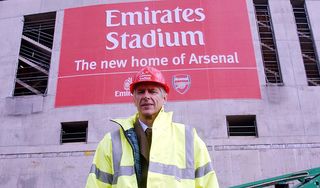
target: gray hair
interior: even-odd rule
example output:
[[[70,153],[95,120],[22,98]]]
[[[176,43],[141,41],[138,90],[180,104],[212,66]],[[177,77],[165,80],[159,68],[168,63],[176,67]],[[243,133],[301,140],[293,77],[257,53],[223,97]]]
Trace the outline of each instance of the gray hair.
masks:
[[[163,87],[161,86],[159,86],[160,94],[161,92],[162,96],[167,97],[168,94],[167,93]],[[133,93],[134,96],[136,93],[136,88],[134,88]]]

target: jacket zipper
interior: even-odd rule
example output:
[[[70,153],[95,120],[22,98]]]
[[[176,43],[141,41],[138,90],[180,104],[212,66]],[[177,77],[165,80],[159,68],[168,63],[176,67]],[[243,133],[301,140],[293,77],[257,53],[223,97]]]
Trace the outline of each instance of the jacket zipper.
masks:
[[[124,135],[125,135],[125,137],[130,145],[133,152],[134,153],[133,145],[131,143],[129,138],[128,138],[126,133],[124,129],[121,124],[120,124],[117,122],[113,120],[109,120],[119,125],[123,131]]]
[[[115,123],[119,125],[121,128],[123,132],[126,139],[131,147],[133,155],[133,161],[134,159],[134,148],[132,144],[125,131],[121,124],[113,120],[110,120],[110,121]],[[134,170],[137,178],[137,174],[136,169],[134,164]],[[138,186],[138,182],[137,180],[137,184]]]

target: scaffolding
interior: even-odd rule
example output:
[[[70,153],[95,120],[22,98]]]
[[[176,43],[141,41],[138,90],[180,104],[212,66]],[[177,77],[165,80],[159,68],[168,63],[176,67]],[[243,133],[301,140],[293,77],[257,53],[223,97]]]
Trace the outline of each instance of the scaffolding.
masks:
[[[282,85],[283,81],[279,64],[278,55],[272,26],[272,22],[269,9],[268,2],[267,0],[254,0],[254,4],[259,35],[260,39],[261,50],[262,54],[265,74],[266,83],[269,84],[273,84]]]
[[[304,65],[308,83],[309,86],[320,86],[320,77],[319,62],[315,49],[314,41],[308,18],[305,2],[301,0],[291,0],[294,15],[298,34],[301,49]]]
[[[21,42],[20,50],[18,60],[18,65],[15,83],[14,96],[29,95],[45,95],[47,90],[48,77],[49,73],[51,58],[52,51],[56,12],[50,12],[52,13],[47,13],[25,16],[24,19],[24,25]]]

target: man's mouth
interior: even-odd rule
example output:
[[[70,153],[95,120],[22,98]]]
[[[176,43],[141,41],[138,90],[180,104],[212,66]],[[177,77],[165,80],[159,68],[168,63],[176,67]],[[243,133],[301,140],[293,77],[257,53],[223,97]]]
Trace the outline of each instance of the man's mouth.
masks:
[[[154,105],[149,103],[145,103],[140,105],[142,106],[140,107],[146,107]]]

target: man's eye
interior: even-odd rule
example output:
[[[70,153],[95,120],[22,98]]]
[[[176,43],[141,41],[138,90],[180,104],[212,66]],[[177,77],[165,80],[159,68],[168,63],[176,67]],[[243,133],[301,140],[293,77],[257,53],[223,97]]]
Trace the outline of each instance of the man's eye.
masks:
[[[150,90],[149,92],[153,94],[157,93],[157,91],[155,90]]]
[[[138,93],[139,94],[143,94],[144,92],[144,90],[138,90],[137,94]]]

